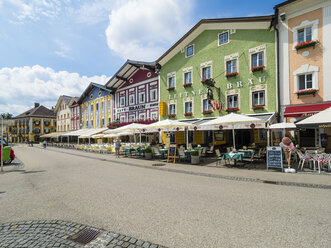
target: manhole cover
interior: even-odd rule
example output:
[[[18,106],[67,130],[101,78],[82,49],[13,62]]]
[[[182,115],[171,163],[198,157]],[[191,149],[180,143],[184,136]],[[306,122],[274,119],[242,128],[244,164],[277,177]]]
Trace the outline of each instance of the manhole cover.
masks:
[[[155,163],[157,164],[152,164],[152,166],[164,166],[166,164],[160,163]]]
[[[80,244],[87,244],[99,236],[102,232],[103,231],[94,228],[86,227],[77,233],[67,238],[70,240]]]

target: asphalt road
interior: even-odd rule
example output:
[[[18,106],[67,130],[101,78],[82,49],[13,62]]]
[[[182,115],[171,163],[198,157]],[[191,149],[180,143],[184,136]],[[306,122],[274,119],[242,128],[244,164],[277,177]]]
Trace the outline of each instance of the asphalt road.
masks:
[[[118,163],[85,157],[89,153],[68,150],[64,150],[73,154],[61,153],[61,149],[42,149],[35,147],[15,147],[15,153],[24,164],[24,168],[14,167],[6,167],[4,173],[0,173],[0,223],[33,220],[58,220],[71,221],[131,236],[169,247],[308,247],[331,247],[331,190],[273,185],[205,177],[180,173],[154,170],[121,164],[125,159],[117,159]],[[99,155],[103,157],[108,156],[116,160],[112,155]],[[142,159],[134,162],[144,164]]]

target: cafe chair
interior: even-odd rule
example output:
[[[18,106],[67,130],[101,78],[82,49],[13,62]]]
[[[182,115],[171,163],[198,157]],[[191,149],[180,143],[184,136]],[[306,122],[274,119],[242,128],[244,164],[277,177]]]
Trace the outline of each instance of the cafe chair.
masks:
[[[219,149],[216,149],[215,151],[217,158],[216,162],[216,166],[220,165],[220,161],[222,160],[222,156]]]

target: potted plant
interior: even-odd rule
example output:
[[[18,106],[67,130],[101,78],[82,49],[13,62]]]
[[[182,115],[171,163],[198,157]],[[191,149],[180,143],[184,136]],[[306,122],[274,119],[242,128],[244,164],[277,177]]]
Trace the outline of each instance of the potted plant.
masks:
[[[252,72],[263,71],[265,68],[265,66],[263,65],[259,66],[256,66],[251,68]]]
[[[200,159],[199,152],[198,150],[194,150],[193,152],[192,150],[191,157],[191,164],[196,165],[200,164]]]
[[[236,77],[238,74],[238,72],[230,72],[232,73],[227,73],[225,76],[228,78],[232,77]]]
[[[315,49],[315,46],[320,42],[317,40],[310,40],[308,41],[302,42],[296,45],[295,48],[298,52],[298,50],[313,46]]]
[[[145,150],[145,157],[146,159],[151,160],[152,158],[152,150],[150,146],[148,146]]]

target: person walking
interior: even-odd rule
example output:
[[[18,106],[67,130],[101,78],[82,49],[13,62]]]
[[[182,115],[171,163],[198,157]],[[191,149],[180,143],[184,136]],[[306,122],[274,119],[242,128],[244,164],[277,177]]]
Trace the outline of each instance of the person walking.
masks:
[[[43,142],[43,148],[46,148],[47,147],[47,143],[45,139]]]
[[[119,138],[116,138],[115,143],[115,154],[117,158],[119,158],[120,152],[120,148],[121,144],[120,143]]]

